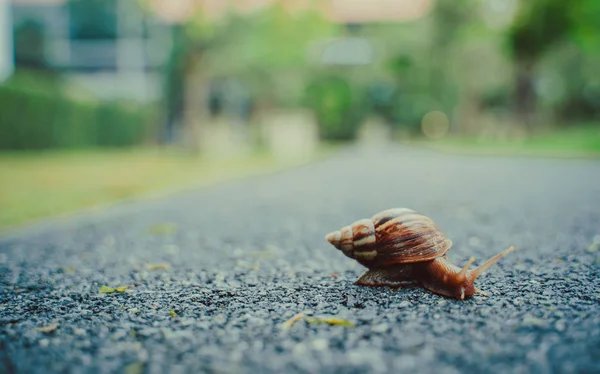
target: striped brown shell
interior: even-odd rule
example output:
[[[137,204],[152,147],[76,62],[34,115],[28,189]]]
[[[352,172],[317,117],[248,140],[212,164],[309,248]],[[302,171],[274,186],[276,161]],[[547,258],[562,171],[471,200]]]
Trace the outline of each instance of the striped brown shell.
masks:
[[[370,268],[380,266],[428,261],[445,254],[450,248],[452,244],[451,240],[446,237],[431,219],[410,209],[404,208],[393,208],[381,212],[368,219],[359,220],[327,235],[326,240],[349,257]]]

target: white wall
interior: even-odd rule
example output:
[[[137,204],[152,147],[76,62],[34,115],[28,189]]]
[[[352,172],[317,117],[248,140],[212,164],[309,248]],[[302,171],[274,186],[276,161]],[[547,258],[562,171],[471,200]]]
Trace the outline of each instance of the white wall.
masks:
[[[10,11],[10,5],[9,0],[0,0],[0,84],[13,74],[12,73],[14,68],[14,58],[12,38],[12,23]]]

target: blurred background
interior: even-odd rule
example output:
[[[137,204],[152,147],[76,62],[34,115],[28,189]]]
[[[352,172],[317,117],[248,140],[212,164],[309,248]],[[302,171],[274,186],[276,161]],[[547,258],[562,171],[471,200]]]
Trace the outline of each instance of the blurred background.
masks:
[[[36,218],[182,185],[202,184],[313,160],[341,144],[356,143],[378,147],[386,141],[462,150],[543,151],[552,153],[597,155],[600,151],[600,1],[594,0],[151,0],[0,0],[0,228]]]

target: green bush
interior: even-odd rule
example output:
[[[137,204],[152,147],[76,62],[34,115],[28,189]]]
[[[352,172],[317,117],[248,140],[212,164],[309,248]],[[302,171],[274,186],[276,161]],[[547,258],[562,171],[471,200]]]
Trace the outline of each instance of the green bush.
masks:
[[[143,141],[151,126],[151,113],[148,108],[124,104],[116,101],[98,102],[75,101],[67,96],[61,82],[53,78],[34,79],[21,73],[0,87],[0,149],[11,149],[15,150],[30,149],[105,147],[116,147],[136,145]]]
[[[327,76],[325,77],[319,77],[307,85],[305,95],[305,103],[314,113],[319,124],[321,138],[329,140],[351,140],[355,138],[359,127],[368,112],[368,106],[366,102],[364,90],[360,89],[344,78],[337,76]]]
[[[403,93],[397,95],[393,106],[394,118],[393,122],[396,129],[406,130],[416,134],[420,133],[421,127],[420,127],[423,116],[429,112],[440,108],[436,101],[425,95],[409,93]]]

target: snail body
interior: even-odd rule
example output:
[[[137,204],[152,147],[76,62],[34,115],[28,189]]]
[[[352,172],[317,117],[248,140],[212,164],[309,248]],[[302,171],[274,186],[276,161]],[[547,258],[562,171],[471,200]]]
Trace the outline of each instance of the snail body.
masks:
[[[404,284],[415,283],[439,295],[462,300],[472,297],[476,293],[486,294],[475,287],[474,282],[480,275],[503,256],[514,250],[512,246],[474,269],[468,269],[475,260],[472,256],[462,269],[452,263],[446,255],[452,245],[452,241],[445,236],[432,219],[411,209],[403,208],[395,208],[382,211],[367,219],[362,219],[326,235],[326,240],[346,256],[355,260],[368,269],[355,283],[364,286],[384,286],[397,287]]]

